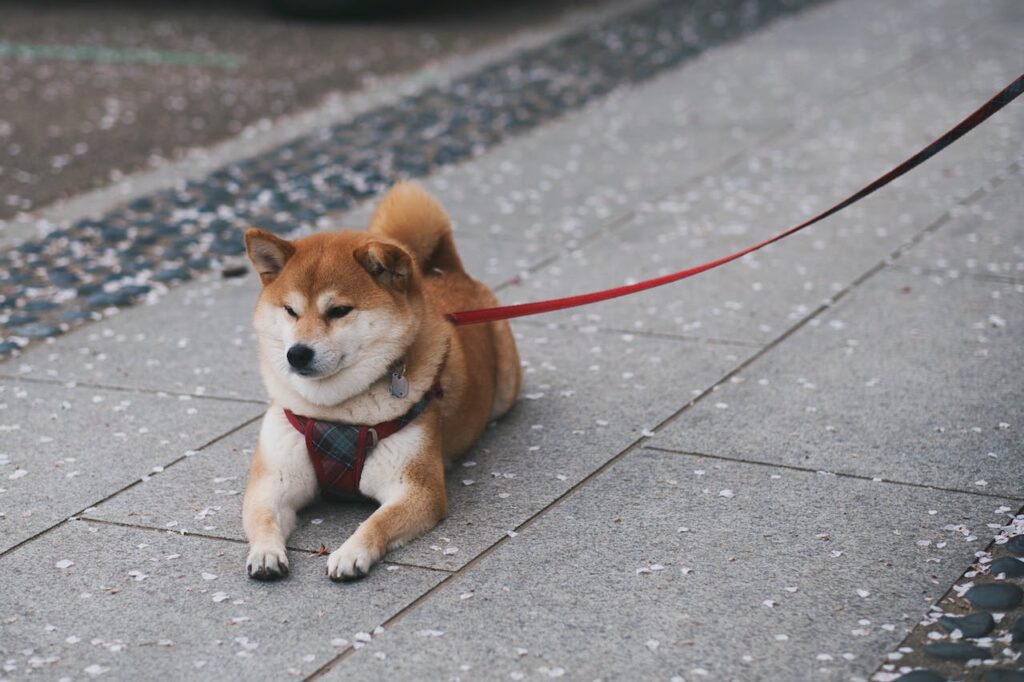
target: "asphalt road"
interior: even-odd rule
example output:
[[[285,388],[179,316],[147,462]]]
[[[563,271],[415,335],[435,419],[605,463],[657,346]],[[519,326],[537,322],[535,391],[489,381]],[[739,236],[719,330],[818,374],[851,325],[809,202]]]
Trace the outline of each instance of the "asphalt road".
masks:
[[[176,159],[187,149],[219,142],[260,119],[277,117],[313,106],[330,92],[359,90],[368,79],[413,70],[445,56],[469,53],[521,31],[550,24],[572,10],[604,4],[602,0],[519,0],[515,2],[451,3],[383,19],[312,21],[284,17],[253,1],[164,1],[46,2],[29,0],[0,4],[0,220],[100,186],[165,159]]]

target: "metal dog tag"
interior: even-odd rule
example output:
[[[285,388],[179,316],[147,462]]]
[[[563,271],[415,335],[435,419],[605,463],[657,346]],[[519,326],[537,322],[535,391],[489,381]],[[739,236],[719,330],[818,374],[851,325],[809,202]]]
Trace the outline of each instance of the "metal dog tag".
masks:
[[[407,379],[404,375],[404,367],[402,373],[396,372],[391,372],[391,380],[389,390],[390,395],[399,399],[403,399],[407,397],[409,388]]]

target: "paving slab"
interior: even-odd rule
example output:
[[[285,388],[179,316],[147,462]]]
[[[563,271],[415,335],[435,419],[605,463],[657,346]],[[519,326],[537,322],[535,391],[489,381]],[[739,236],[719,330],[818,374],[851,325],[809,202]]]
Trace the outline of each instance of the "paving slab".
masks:
[[[122,311],[98,325],[89,326],[35,348],[15,359],[0,365],[0,372],[10,376],[90,383],[99,385],[261,401],[265,399],[255,353],[256,342],[250,319],[259,290],[256,277],[251,276],[233,280],[209,279],[184,286],[151,303]]]
[[[999,278],[1016,281],[1024,281],[1024,222],[1018,218],[1024,213],[1024,192],[1019,174],[994,191],[992,196],[984,202],[966,207],[955,214],[956,218],[932,233],[897,261],[896,265],[921,271],[934,270],[949,278],[970,275]]]
[[[272,584],[250,581],[238,567],[236,543],[75,521],[1,559],[5,588],[0,596],[0,657],[4,662],[4,675],[16,679],[212,679],[225,680],[286,679],[310,674],[355,640],[357,633],[368,633],[444,577],[441,573],[404,567],[378,572],[356,586],[329,582],[319,560],[294,556],[289,580]]]
[[[980,528],[997,519],[995,499],[676,454],[634,451],[434,594],[429,600],[391,625],[379,639],[331,669],[328,679],[547,679],[696,679],[791,680],[867,678],[883,655],[909,631],[928,604],[939,596],[984,543],[943,528],[952,523]]]
[[[448,474],[449,518],[424,538],[388,555],[389,560],[454,571],[528,519],[671,414],[696,393],[710,386],[753,351],[721,345],[563,330],[524,329],[517,334],[525,369],[524,397],[511,413],[487,430],[478,445]],[[256,442],[256,426],[238,432],[147,482],[97,507],[87,517],[160,528],[168,527],[237,539],[244,538],[239,518],[249,453]],[[304,514],[290,546],[315,551],[322,544],[335,549],[373,509],[367,505],[338,503],[317,505]],[[243,554],[239,550],[239,571]]]
[[[0,429],[3,435],[0,447],[0,553],[148,475],[260,414],[260,407],[249,404],[203,399],[181,400],[172,396],[10,380],[0,381]]]
[[[990,32],[974,35],[971,51],[980,56],[973,69],[954,56],[945,56],[826,116],[817,125],[752,152],[733,168],[704,177],[689,188],[639,205],[636,215],[616,229],[553,262],[503,292],[504,297],[514,303],[608,288],[680,270],[727,254],[761,240],[821,210],[881,174],[938,135],[1008,82],[1018,65],[1007,56],[1007,36]],[[765,343],[856,279],[945,213],[952,204],[984,185],[1020,158],[1019,150],[1007,140],[1024,124],[1024,109],[1018,108],[994,119],[929,164],[850,209],[776,245],[687,282],[543,318],[565,323]],[[935,78],[951,84],[940,91],[933,87]]]
[[[1024,391],[1017,368],[1024,366],[1024,346],[1019,342],[1024,330],[1024,286],[964,279],[950,280],[889,270],[878,274],[829,311],[751,365],[739,378],[690,410],[656,436],[650,443],[664,448],[897,480],[932,486],[1021,497],[1024,486],[1021,425],[1024,420]]]

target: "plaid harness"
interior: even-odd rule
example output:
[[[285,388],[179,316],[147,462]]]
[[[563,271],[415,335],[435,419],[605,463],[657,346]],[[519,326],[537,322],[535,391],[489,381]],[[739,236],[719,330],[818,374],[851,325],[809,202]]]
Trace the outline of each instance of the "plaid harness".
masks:
[[[333,497],[346,497],[359,493],[359,485],[363,468],[367,457],[380,441],[400,430],[410,423],[426,409],[431,401],[442,394],[441,388],[436,386],[429,391],[402,416],[396,419],[371,426],[345,424],[318,420],[297,415],[285,408],[284,413],[291,425],[304,436],[307,451],[314,469],[322,495]]]

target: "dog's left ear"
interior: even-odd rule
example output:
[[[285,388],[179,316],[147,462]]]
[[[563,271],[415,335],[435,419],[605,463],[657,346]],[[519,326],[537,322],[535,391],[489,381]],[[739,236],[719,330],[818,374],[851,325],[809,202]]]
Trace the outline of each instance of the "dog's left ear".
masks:
[[[295,246],[290,242],[280,238],[269,232],[256,228],[249,228],[244,234],[248,255],[264,285],[271,283],[278,275],[288,260],[295,252]]]
[[[408,251],[396,245],[377,241],[372,241],[356,249],[353,253],[355,260],[375,279],[384,285],[403,292],[408,289],[412,272],[412,261]]]

